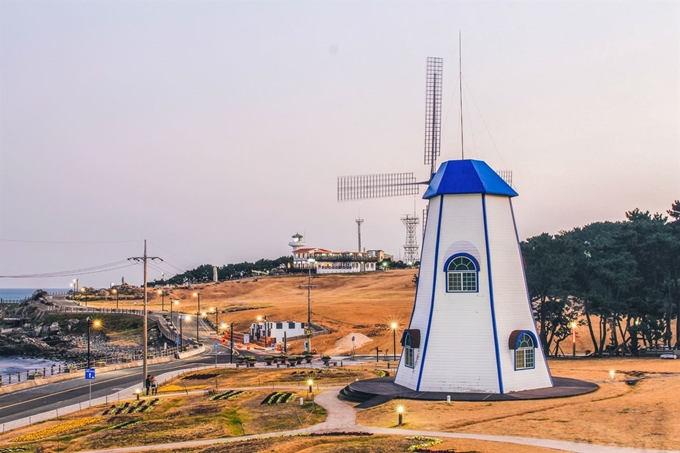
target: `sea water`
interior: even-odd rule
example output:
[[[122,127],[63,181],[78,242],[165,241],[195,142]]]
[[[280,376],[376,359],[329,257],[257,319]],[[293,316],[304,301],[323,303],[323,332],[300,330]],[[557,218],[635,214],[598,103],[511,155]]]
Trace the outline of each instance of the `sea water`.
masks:
[[[62,362],[56,362],[44,359],[34,358],[28,358],[16,356],[10,357],[0,357],[0,375],[4,375],[10,373],[23,372],[36,369],[49,368],[53,365],[58,365]],[[30,298],[37,288],[0,288],[0,299],[5,300],[22,300],[26,298]],[[60,288],[44,288],[49,293],[63,293],[69,290]]]
[[[43,368],[47,368],[49,374],[49,370],[52,365],[56,365],[63,364],[63,362],[57,362],[44,359],[35,358],[13,357],[0,357],[0,375],[6,375],[10,373],[15,373],[19,372],[23,373],[29,370],[39,369],[41,372]]]
[[[37,289],[42,289],[50,294],[55,293],[63,294],[69,291],[69,289],[59,288],[0,288],[0,299],[5,300],[9,300],[13,301],[27,299],[25,298],[30,298]]]

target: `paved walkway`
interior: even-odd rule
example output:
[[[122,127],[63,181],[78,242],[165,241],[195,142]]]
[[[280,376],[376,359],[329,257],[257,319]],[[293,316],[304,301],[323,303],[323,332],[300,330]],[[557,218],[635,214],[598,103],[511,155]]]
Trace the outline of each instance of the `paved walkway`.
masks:
[[[83,453],[119,453],[153,451],[172,449],[194,448],[250,439],[290,435],[311,432],[319,433],[332,431],[359,432],[366,432],[385,435],[424,436],[447,438],[458,438],[509,443],[541,447],[564,451],[579,453],[680,453],[680,450],[657,450],[604,446],[538,438],[487,435],[387,428],[382,428],[363,426],[356,423],[356,410],[338,399],[338,394],[341,387],[332,387],[326,389],[315,397],[315,402],[325,408],[328,414],[325,422],[303,429],[246,436],[161,444],[90,451]]]

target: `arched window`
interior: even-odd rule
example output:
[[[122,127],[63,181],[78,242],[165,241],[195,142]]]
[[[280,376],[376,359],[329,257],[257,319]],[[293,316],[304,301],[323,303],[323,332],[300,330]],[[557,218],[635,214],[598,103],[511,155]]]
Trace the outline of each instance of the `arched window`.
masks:
[[[512,344],[514,339],[514,348],[511,343],[511,349],[515,349],[515,369],[518,370],[535,368],[535,350],[536,346],[534,336],[527,332],[514,331],[511,335],[511,342]]]
[[[479,267],[476,261],[472,256],[465,254],[458,254],[453,256],[446,262],[445,268],[447,275],[447,292],[478,292],[478,278]]]
[[[419,348],[420,340],[420,329],[408,329],[403,331],[402,338],[400,343],[404,348],[404,363],[406,367],[413,368],[415,367],[415,349]]]

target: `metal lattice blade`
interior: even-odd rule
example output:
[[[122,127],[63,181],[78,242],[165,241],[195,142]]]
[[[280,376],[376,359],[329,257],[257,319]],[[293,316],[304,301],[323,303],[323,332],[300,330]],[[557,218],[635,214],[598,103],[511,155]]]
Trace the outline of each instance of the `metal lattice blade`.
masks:
[[[502,170],[496,172],[508,185],[512,187],[512,171],[510,170]]]
[[[426,93],[425,128],[424,164],[432,166],[432,174],[436,169],[436,160],[440,153],[441,131],[442,95],[442,83],[443,59],[435,57],[427,57]]]
[[[413,173],[389,173],[387,174],[381,174],[350,176],[344,176],[338,177],[337,184],[337,197],[338,201],[345,201],[396,196],[407,195],[414,195],[419,193],[419,185],[423,183],[417,181]]]

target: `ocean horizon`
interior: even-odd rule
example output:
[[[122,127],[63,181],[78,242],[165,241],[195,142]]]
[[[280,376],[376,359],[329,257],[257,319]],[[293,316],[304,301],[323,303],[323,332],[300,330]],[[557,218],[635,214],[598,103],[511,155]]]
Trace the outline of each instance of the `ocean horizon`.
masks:
[[[5,300],[21,300],[26,298],[30,298],[35,291],[41,289],[50,293],[65,293],[69,291],[69,288],[39,288],[0,288],[0,299]]]

